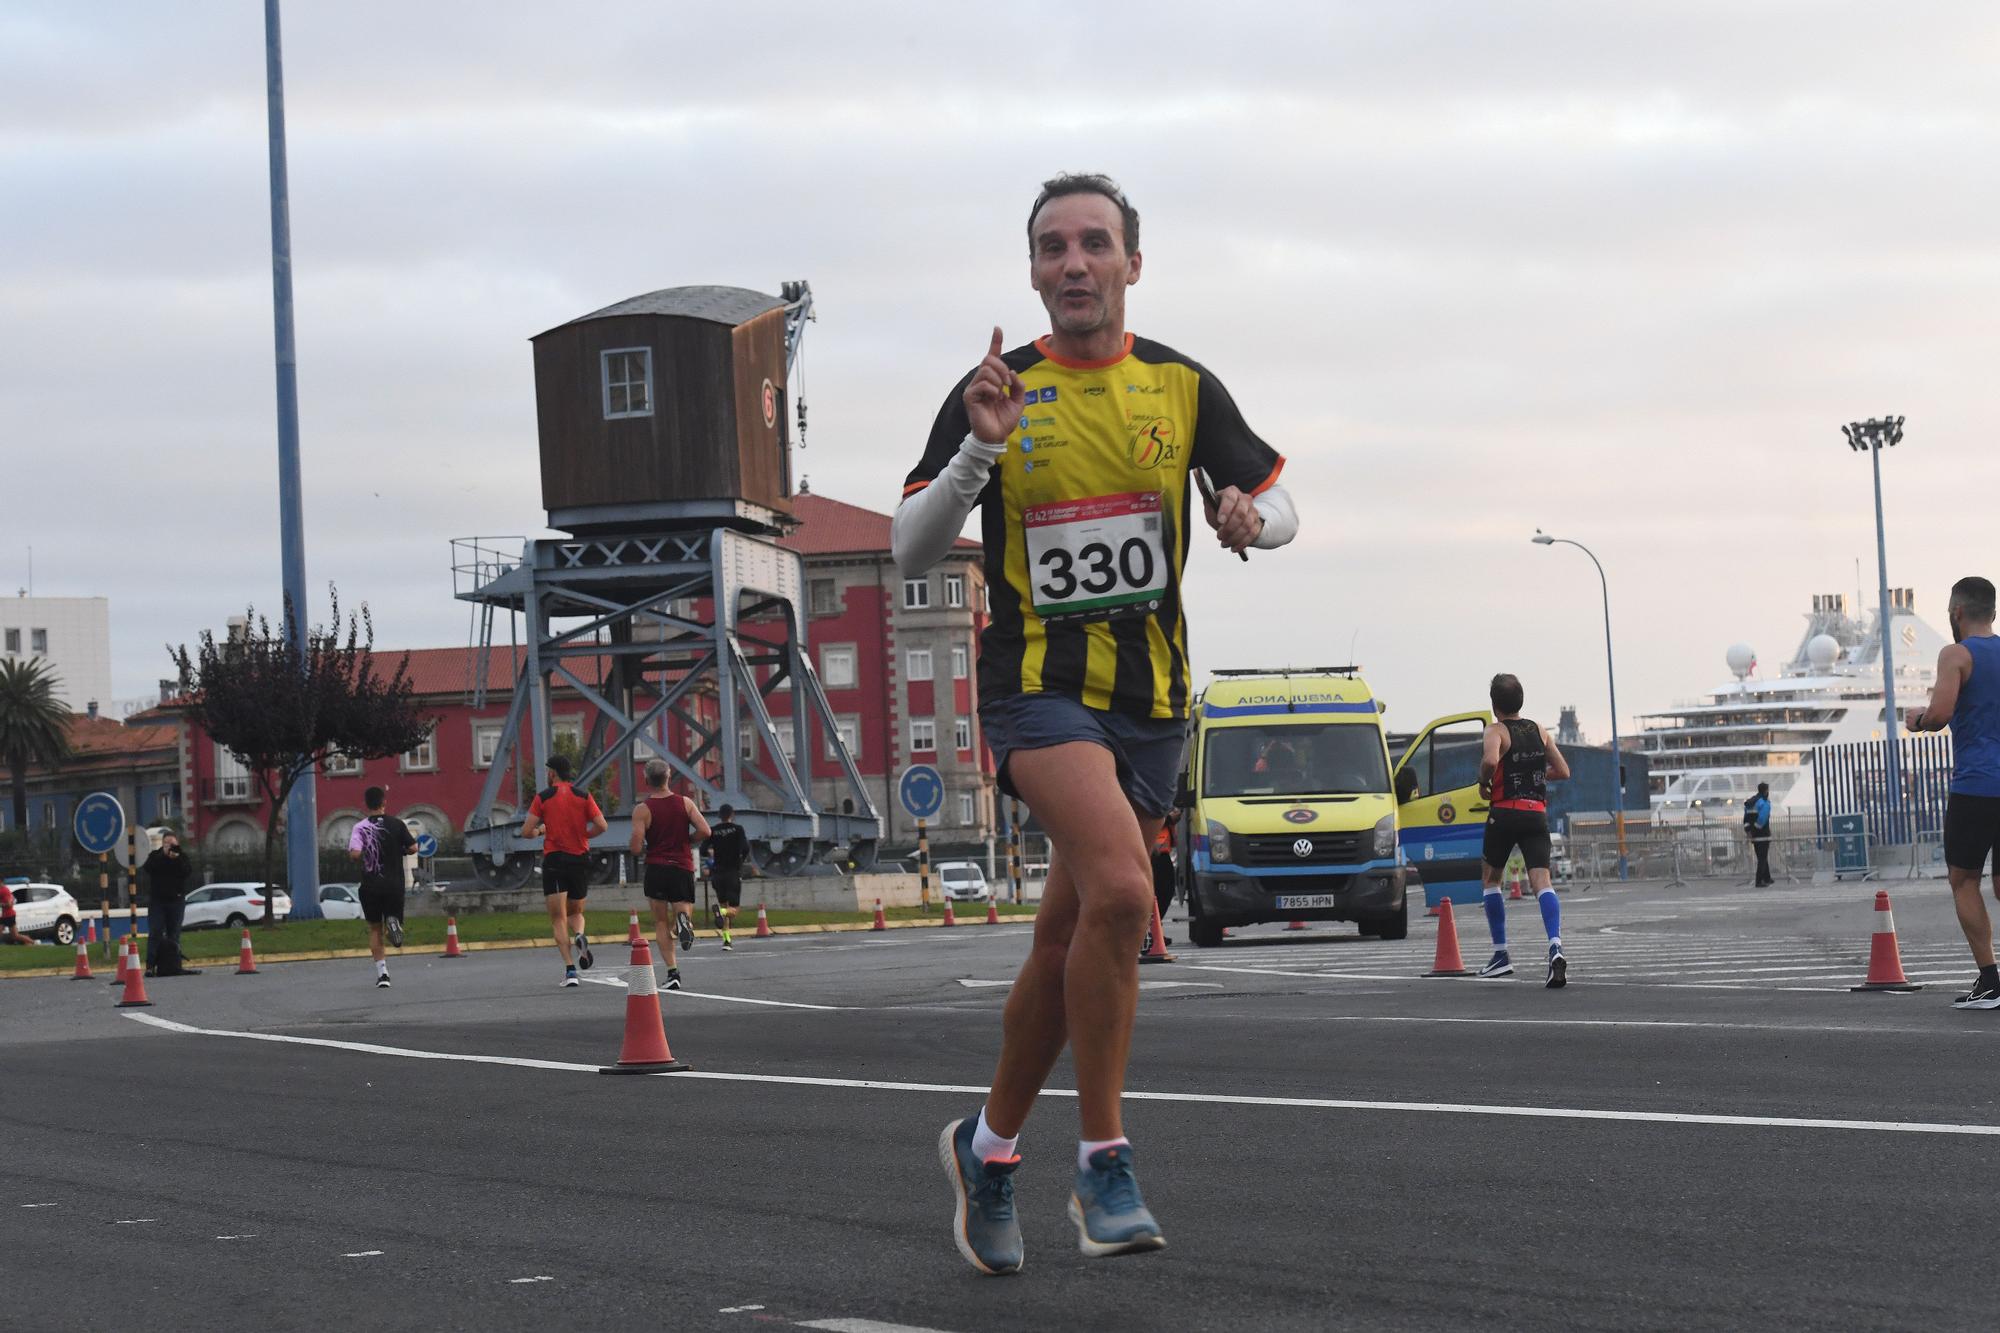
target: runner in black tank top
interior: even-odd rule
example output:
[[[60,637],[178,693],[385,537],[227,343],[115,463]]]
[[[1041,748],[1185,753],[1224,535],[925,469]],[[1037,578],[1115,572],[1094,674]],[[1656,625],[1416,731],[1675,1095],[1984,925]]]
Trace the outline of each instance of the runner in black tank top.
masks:
[[[1566,963],[1560,935],[1560,904],[1550,882],[1551,838],[1547,815],[1547,783],[1569,777],[1568,765],[1541,725],[1520,716],[1525,694],[1516,676],[1503,673],[1494,677],[1489,691],[1496,720],[1486,728],[1480,784],[1491,800],[1482,853],[1483,905],[1494,943],[1494,955],[1478,974],[1483,977],[1508,976],[1514,971],[1507,945],[1506,909],[1501,883],[1506,865],[1516,848],[1523,854],[1531,889],[1535,892],[1549,942],[1548,988],[1562,988],[1566,983]]]

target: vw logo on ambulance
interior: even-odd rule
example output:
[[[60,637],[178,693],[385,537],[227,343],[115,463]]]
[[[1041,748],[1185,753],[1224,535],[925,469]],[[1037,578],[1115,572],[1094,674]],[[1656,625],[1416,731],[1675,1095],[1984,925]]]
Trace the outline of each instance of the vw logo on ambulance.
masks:
[[[1294,842],[1292,849],[1296,857],[1303,858],[1309,857],[1314,849],[1314,844],[1310,839],[1300,838]]]

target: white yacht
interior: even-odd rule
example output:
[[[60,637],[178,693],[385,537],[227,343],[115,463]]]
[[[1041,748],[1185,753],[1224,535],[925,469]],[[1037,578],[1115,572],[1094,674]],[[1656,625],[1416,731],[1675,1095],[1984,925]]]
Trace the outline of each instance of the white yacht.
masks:
[[[1655,822],[1739,821],[1744,800],[1768,781],[1775,815],[1811,817],[1815,799],[1810,757],[1814,746],[1881,739],[1886,718],[1877,613],[1856,617],[1845,594],[1816,595],[1796,651],[1774,676],[1759,674],[1756,650],[1741,642],[1728,649],[1725,659],[1735,681],[1667,710],[1640,715],[1640,746],[1650,759],[1651,803]],[[1895,706],[1905,711],[1928,698],[1938,653],[1947,640],[1916,614],[1910,589],[1890,590]]]

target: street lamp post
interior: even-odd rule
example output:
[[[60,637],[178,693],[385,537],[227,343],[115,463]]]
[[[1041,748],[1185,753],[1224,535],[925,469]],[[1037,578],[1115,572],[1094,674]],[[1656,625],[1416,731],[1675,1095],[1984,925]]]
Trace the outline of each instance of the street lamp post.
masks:
[[[1603,601],[1612,734],[1612,798],[1611,803],[1618,845],[1618,868],[1620,881],[1629,879],[1629,870],[1624,812],[1625,782],[1619,731],[1608,595],[1608,582],[1601,564],[1594,553],[1580,543],[1547,535],[1538,529],[1531,540],[1536,544],[1546,546],[1557,544],[1571,545],[1582,551],[1591,559],[1599,574]]]
[[[1892,618],[1886,564],[1886,545],[1880,469],[1880,452],[1901,442],[1905,417],[1897,416],[1852,423],[1841,428],[1851,450],[1869,453],[1872,466],[1878,555],[1879,599],[1878,623],[1884,687],[1884,772],[1891,819],[1900,825],[1903,807],[1903,796],[1898,749],[1898,719],[1891,642]]]

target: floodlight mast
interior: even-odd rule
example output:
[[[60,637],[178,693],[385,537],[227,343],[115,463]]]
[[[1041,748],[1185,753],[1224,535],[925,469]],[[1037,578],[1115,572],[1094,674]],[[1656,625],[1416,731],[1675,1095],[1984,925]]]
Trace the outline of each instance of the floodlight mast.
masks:
[[[1897,708],[1891,638],[1892,612],[1886,564],[1886,541],[1880,465],[1881,450],[1901,443],[1905,418],[1884,416],[1842,426],[1842,431],[1852,451],[1867,453],[1871,460],[1878,555],[1879,598],[1878,625],[1884,688],[1884,776],[1892,818],[1900,824],[1903,807],[1903,786],[1900,773]]]
[[[1531,540],[1534,544],[1545,546],[1564,544],[1575,546],[1589,557],[1599,573],[1602,593],[1612,734],[1611,806],[1618,844],[1618,873],[1621,881],[1629,878],[1629,868],[1624,810],[1625,791],[1624,770],[1617,712],[1611,626],[1608,599],[1608,580],[1601,564],[1590,549],[1578,542],[1549,535],[1538,529]]]

